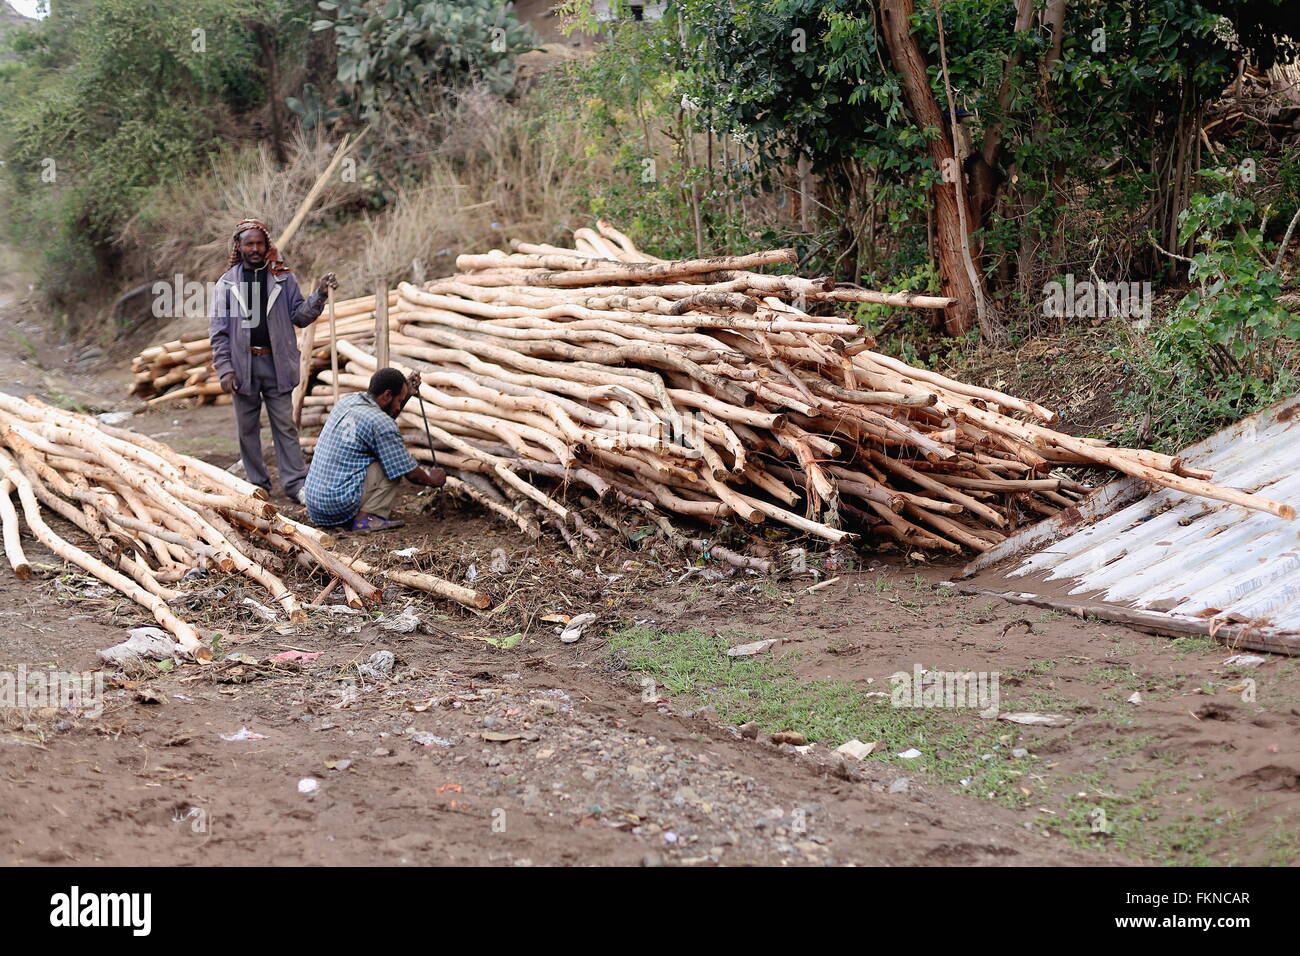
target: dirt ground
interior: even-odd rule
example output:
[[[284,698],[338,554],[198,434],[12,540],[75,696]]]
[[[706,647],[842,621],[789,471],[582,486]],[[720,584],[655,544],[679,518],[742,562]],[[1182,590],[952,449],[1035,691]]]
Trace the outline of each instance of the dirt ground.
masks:
[[[238,604],[257,592],[229,580],[227,600],[196,613],[195,624],[222,635],[215,665],[107,674],[106,711],[96,719],[46,709],[0,712],[0,864],[895,865],[1294,864],[1300,856],[1300,662],[1275,657],[1246,670],[1223,664],[1231,652],[1209,641],[1166,638],[957,593],[941,584],[954,570],[891,553],[809,554],[807,571],[768,578],[693,566],[652,535],[612,552],[575,557],[558,540],[535,544],[504,524],[452,503],[407,496],[408,527],[372,537],[342,536],[340,550],[390,564],[409,563],[492,592],[496,610],[478,614],[394,588],[373,615],[317,615],[297,629],[263,623]],[[24,583],[0,567],[0,668],[87,670],[148,613],[61,570]],[[0,327],[0,385],[98,411],[131,408],[122,358],[48,343],[12,309]],[[1065,727],[1026,726],[981,718],[975,708],[892,708],[890,674],[918,669],[997,674],[1002,710],[1061,714]],[[230,408],[162,408],[134,415],[128,426],[226,466],[236,458]],[[543,615],[600,615],[577,644],[562,644]],[[721,649],[772,637],[784,642],[759,656],[728,658]],[[830,752],[850,737],[878,745],[860,762]],[[412,633],[384,629],[409,606],[421,623]],[[365,673],[376,651],[394,654],[393,672]],[[811,744],[771,743],[770,732],[802,730]],[[321,655],[303,662],[270,662],[285,650]],[[415,546],[420,553],[405,560],[388,552]],[[32,560],[53,564],[33,543]],[[754,740],[736,727],[755,722]]]

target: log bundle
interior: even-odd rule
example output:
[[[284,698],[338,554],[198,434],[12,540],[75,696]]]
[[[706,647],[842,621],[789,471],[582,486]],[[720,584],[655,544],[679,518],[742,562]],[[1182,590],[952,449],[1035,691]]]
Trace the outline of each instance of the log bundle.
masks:
[[[401,284],[390,317],[390,365],[419,372],[432,446],[415,400],[398,418],[413,454],[449,470],[449,486],[536,537],[548,525],[569,542],[600,539],[593,522],[623,529],[609,505],[633,510],[679,542],[703,549],[705,539],[682,533],[680,525],[739,517],[741,526],[772,522],[838,544],[871,535],[925,551],[986,551],[1019,526],[1071,506],[1091,489],[1063,472],[1064,466],[1100,466],[1167,487],[1291,518],[1290,506],[1209,482],[1210,473],[1189,467],[1179,458],[1066,435],[1049,427],[1056,415],[1032,402],[911,366],[876,351],[858,323],[833,313],[836,302],[871,302],[925,308],[944,307],[949,299],[837,287],[828,281],[758,271],[796,262],[793,250],[668,262],[646,254],[616,229],[600,222],[597,230],[577,229],[573,248],[515,242],[513,250],[458,257],[458,274],[419,286]],[[377,365],[372,349],[341,341],[339,373],[322,371],[305,399],[304,424],[323,421],[339,392],[363,389]]]
[[[341,583],[355,608],[382,599],[382,589],[369,582],[376,575],[480,609],[491,602],[485,594],[416,571],[382,570],[337,555],[330,535],[281,515],[263,490],[213,465],[179,453],[148,437],[29,399],[25,401],[0,393],[0,526],[6,560],[19,578],[31,577],[20,534],[20,525],[58,556],[140,604],[190,652],[203,650],[198,631],[175,611],[186,602],[184,592],[175,586],[195,568],[241,574],[265,592],[287,620],[296,624],[308,618],[303,604],[286,579],[289,571],[312,571],[322,579]],[[57,515],[79,529],[93,544],[81,548],[47,524],[46,514]]]

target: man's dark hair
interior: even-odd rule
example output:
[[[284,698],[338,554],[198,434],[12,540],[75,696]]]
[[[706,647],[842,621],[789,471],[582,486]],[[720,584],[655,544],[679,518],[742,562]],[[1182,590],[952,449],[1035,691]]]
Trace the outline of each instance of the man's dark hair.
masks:
[[[370,380],[368,390],[371,395],[376,397],[386,392],[390,392],[395,395],[399,395],[406,382],[406,378],[399,370],[389,367],[377,370]]]

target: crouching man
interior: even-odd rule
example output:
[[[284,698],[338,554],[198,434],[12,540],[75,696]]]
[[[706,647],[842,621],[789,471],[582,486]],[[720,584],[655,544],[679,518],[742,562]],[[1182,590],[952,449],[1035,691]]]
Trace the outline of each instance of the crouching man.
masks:
[[[320,435],[304,487],[305,502],[311,522],[320,527],[347,525],[351,531],[369,532],[402,526],[403,521],[390,519],[401,477],[419,485],[436,488],[445,484],[446,475],[439,467],[422,468],[407,451],[395,420],[419,386],[416,372],[408,379],[393,367],[378,370],[370,380],[368,391],[343,395],[334,407]]]

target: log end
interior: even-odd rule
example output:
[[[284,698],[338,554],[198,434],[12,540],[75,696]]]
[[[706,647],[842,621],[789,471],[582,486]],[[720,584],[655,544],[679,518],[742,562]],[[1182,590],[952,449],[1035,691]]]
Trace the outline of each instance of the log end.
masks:
[[[17,577],[22,580],[27,580],[31,578],[32,572],[30,565],[26,563],[21,563],[13,567],[14,572]]]

